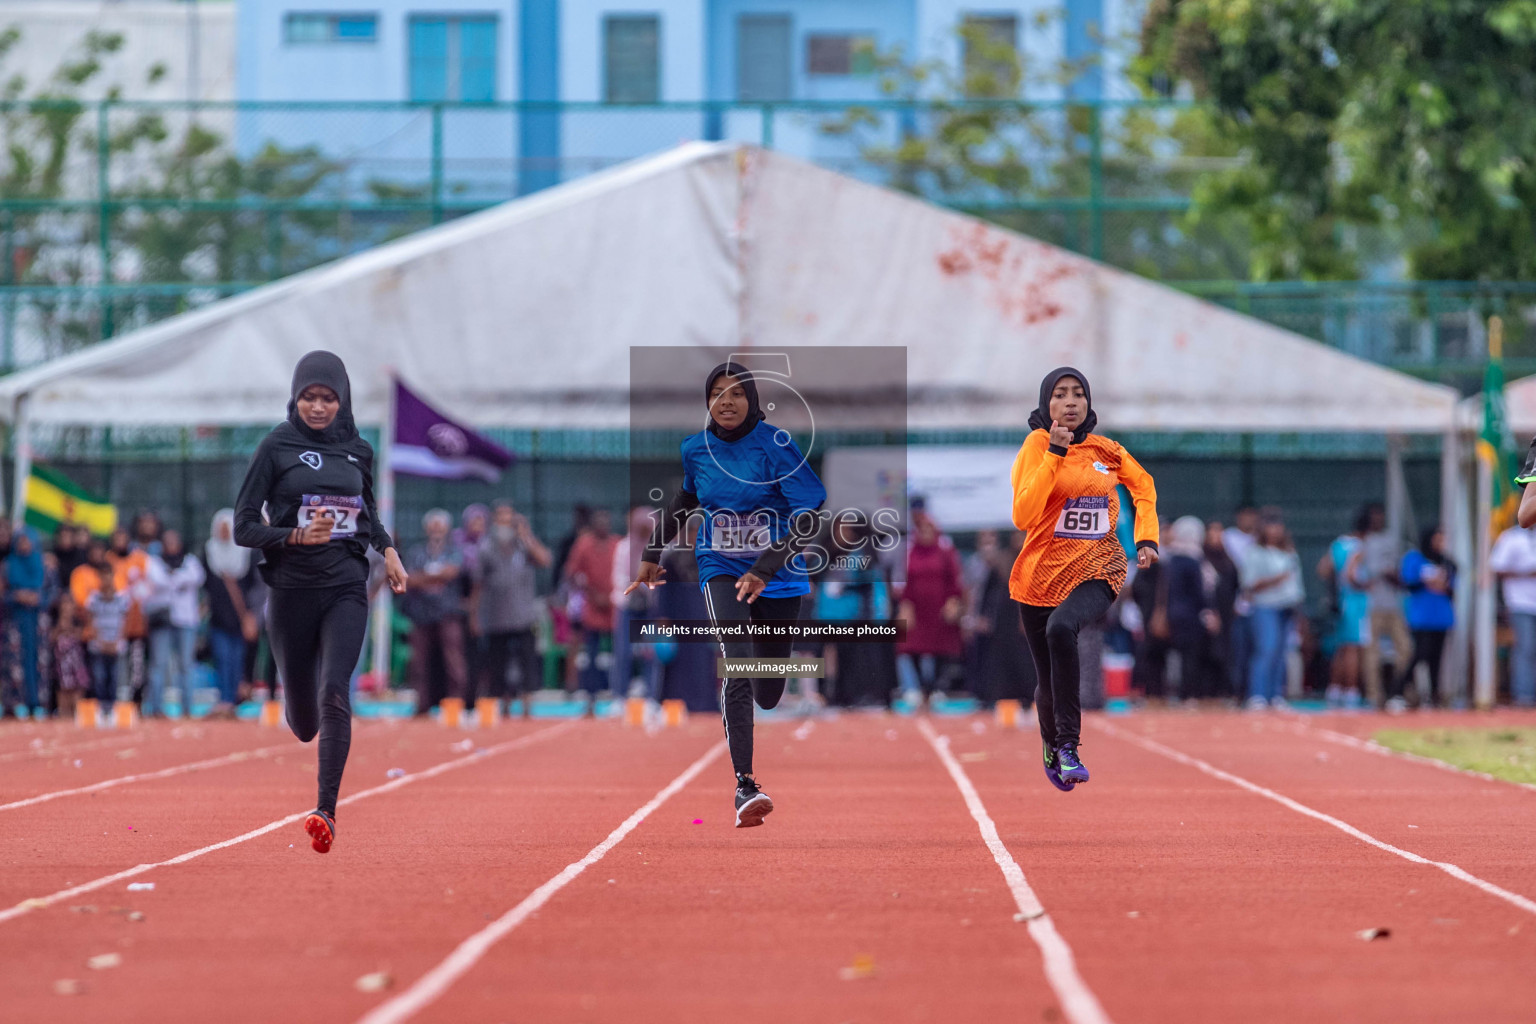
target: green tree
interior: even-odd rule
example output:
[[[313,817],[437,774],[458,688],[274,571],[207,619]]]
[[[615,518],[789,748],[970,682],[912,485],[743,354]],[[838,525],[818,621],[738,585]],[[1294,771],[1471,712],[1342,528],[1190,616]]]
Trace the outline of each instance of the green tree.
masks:
[[[1094,215],[1085,205],[1091,197],[1130,202],[1103,213],[1102,258],[1147,276],[1171,279],[1223,278],[1247,272],[1247,229],[1235,217],[1181,217],[1179,203],[1209,166],[1233,163],[1237,150],[1196,113],[1173,104],[1098,108],[1090,104],[1039,103],[1020,98],[1025,90],[1059,87],[1087,69],[1085,62],[1054,61],[1035,68],[1010,41],[1000,39],[978,23],[959,30],[961,57],[957,67],[939,59],[914,63],[899,49],[865,54],[885,104],[854,106],[819,125],[825,135],[850,139],[862,161],[880,170],[889,186],[973,212],[998,224],[1078,251],[1093,252]],[[1057,15],[1043,14],[1042,27]]]
[[[1144,22],[1137,70],[1146,82],[1160,75],[1190,85],[1196,97],[1209,102],[1210,131],[1244,156],[1240,164],[1202,178],[1194,193],[1198,216],[1239,216],[1252,235],[1251,277],[1258,278],[1355,278],[1383,252],[1406,251],[1408,275],[1421,279],[1519,279],[1536,274],[1536,106],[1536,0],[1151,0]]]
[[[337,193],[346,168],[311,146],[291,149],[269,144],[243,159],[194,110],[110,107],[103,140],[96,105],[80,98],[87,89],[117,100],[119,88],[101,89],[102,58],[122,48],[122,35],[90,32],[48,79],[34,87],[19,75],[4,76],[5,56],[23,42],[17,28],[0,31],[0,217],[0,239],[9,258],[0,270],[0,284],[64,286],[26,291],[27,361],[60,355],[120,330],[183,311],[190,299],[150,292],[105,295],[94,287],[104,281],[222,284],[274,278],[312,265],[400,230],[397,224],[368,225],[354,240],[344,228],[347,212],[334,206],[297,203],[279,212],[272,205]],[[98,160],[105,148],[111,197],[104,268],[99,206]],[[18,328],[17,299],[9,296],[0,313],[7,356]],[[147,71],[148,84],[164,76],[163,66]],[[227,289],[214,287],[198,299],[216,298]]]

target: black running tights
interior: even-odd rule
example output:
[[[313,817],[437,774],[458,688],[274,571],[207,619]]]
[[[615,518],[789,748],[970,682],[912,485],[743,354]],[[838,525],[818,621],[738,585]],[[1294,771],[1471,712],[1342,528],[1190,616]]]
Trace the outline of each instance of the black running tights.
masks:
[[[1078,634],[1081,628],[1101,621],[1115,597],[1108,583],[1102,580],[1089,580],[1077,586],[1060,605],[1053,608],[1019,604],[1021,623],[1037,672],[1036,711],[1042,738],[1051,750],[1064,743],[1076,744],[1080,741],[1081,719],[1080,692],[1081,680],[1078,650]]]
[[[786,678],[756,678],[738,677],[722,679],[720,700],[725,730],[735,773],[750,775],[753,771],[753,701],[766,710],[774,708],[782,697],[786,684]],[[704,593],[711,620],[718,624],[745,622],[794,622],[798,619],[802,598],[798,596],[774,598],[760,596],[751,604],[737,600],[735,576],[716,576],[706,583]],[[721,655],[728,658],[789,658],[792,652],[792,641],[729,639],[720,642]]]
[[[270,594],[267,624],[270,643],[284,689],[287,719],[294,734],[305,743],[319,735],[318,809],[334,816],[351,737],[350,681],[361,653],[367,627],[368,601],[364,583],[313,589],[273,589]]]

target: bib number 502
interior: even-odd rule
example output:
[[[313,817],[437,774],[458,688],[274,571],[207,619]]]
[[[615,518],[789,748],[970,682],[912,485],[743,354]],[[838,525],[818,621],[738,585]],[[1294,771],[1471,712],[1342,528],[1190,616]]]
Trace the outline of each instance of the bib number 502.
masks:
[[[301,526],[308,526],[323,514],[329,514],[333,519],[332,534],[340,536],[349,535],[355,531],[353,516],[353,511],[344,507],[328,506],[309,506],[302,509]]]

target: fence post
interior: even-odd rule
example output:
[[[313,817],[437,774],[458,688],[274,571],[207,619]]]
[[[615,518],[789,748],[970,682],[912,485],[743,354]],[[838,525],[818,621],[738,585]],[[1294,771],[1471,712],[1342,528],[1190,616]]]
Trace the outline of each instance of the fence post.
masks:
[[[1091,108],[1090,117],[1090,254],[1094,260],[1104,260],[1103,130],[1101,102],[1095,101]]]
[[[114,498],[113,485],[115,457],[112,425],[108,424],[103,427],[102,443],[103,463],[103,493],[110,503]]]
[[[190,534],[193,529],[193,511],[191,474],[192,458],[190,429],[183,426],[180,430],[179,444],[183,536]]]
[[[0,372],[10,372],[14,367],[14,336],[15,292],[8,289],[5,296],[4,306],[0,313],[0,358],[4,362],[0,367]],[[0,280],[7,286],[15,286],[14,215],[10,209],[5,209],[0,215],[0,234],[3,238],[3,244],[0,248]]]
[[[443,215],[442,202],[443,176],[443,106],[435,103],[432,108],[431,150],[431,216],[433,225],[441,223]]]
[[[268,278],[274,280],[282,276],[281,267],[281,235],[280,214],[269,208],[265,214],[268,257]]]
[[[98,205],[98,239],[102,286],[100,296],[102,311],[102,340],[114,336],[115,329],[110,287],[112,283],[110,239],[111,193],[109,176],[110,172],[110,131],[109,100],[102,99],[98,104],[97,133]]]
[[[772,150],[774,146],[774,114],[775,108],[773,104],[764,104],[762,110],[761,144],[764,149]]]

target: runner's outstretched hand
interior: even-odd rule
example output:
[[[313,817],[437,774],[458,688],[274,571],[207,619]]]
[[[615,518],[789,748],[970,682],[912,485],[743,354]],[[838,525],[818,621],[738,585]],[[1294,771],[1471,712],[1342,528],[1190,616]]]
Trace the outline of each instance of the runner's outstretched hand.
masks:
[[[737,597],[738,601],[745,601],[749,604],[754,603],[765,587],[767,582],[749,571],[740,577],[736,583]]]
[[[1072,431],[1064,426],[1060,426],[1057,421],[1053,420],[1050,432],[1050,444],[1066,448],[1071,445],[1073,437]]]
[[[641,585],[645,585],[648,589],[652,589],[665,583],[665,570],[657,563],[642,561],[636,579],[627,586],[623,592],[623,596],[628,596]]]
[[[385,554],[386,576],[392,592],[396,594],[404,594],[407,589],[409,577],[395,548],[388,548]]]

